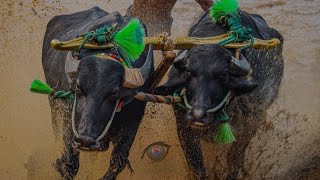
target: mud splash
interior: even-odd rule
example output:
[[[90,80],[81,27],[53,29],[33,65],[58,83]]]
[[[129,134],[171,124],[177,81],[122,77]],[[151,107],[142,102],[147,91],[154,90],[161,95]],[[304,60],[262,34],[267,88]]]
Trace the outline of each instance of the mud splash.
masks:
[[[320,71],[320,39],[318,35],[320,31],[320,0],[293,0],[289,1],[279,0],[248,0],[241,3],[243,9],[253,13],[258,13],[265,17],[271,27],[278,29],[285,39],[284,51],[285,59],[285,73],[279,99],[269,111],[269,117],[267,123],[262,126],[247,150],[244,171],[251,179],[270,178],[287,178],[291,179],[309,177],[319,177],[318,161],[320,145],[320,136],[318,132],[320,125]],[[55,141],[51,125],[49,104],[46,97],[28,93],[28,86],[33,78],[44,79],[41,64],[41,54],[42,40],[47,21],[55,15],[75,12],[97,5],[109,12],[116,10],[124,14],[132,1],[118,0],[98,0],[94,2],[81,0],[73,1],[60,0],[48,1],[21,1],[5,0],[0,8],[0,81],[2,85],[0,92],[0,179],[58,179],[58,174],[52,169],[52,164],[61,152],[61,141]],[[130,153],[130,159],[135,172],[132,176],[129,170],[124,170],[118,179],[152,179],[156,178],[165,179],[186,179],[188,175],[188,169],[177,138],[175,124],[171,107],[149,104],[147,112]],[[203,11],[193,0],[177,1],[172,14],[174,21],[172,32],[172,36],[179,36],[186,35],[189,27]],[[96,179],[102,176],[108,167],[110,151],[103,153],[93,153],[83,152],[80,158],[81,166],[76,179]],[[171,145],[170,151],[165,160],[159,163],[155,163],[148,159],[139,159],[144,148],[155,141],[164,141]],[[214,162],[222,161],[221,156],[209,154],[212,150],[220,147],[203,142],[204,153],[206,161],[207,170],[214,173],[208,173],[211,178],[223,171]]]

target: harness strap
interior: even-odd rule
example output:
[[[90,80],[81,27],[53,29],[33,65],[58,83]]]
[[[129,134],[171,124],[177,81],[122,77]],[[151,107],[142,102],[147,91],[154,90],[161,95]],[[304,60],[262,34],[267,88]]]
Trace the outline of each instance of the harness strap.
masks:
[[[108,54],[102,53],[101,53],[99,54],[93,55],[95,56],[102,59],[108,59],[118,62],[125,67],[128,67],[127,63],[123,60],[124,59],[114,54],[111,54],[111,53],[107,55]]]
[[[119,63],[124,66],[125,70],[124,84],[122,84],[126,87],[131,88],[136,88],[142,86],[144,83],[144,79],[140,71],[135,70],[137,69],[131,68],[127,68],[128,66],[124,60],[120,57],[116,55],[112,54],[108,54],[102,53],[95,55],[95,56],[102,59],[106,59],[115,61]]]
[[[217,111],[223,107],[223,105],[224,105],[228,102],[231,97],[231,91],[228,91],[228,92],[221,102],[215,107],[211,109],[207,110],[207,113],[213,113]],[[186,96],[186,90],[185,88],[181,90],[180,97],[181,95],[184,101],[184,104],[186,109],[192,109],[192,106],[190,105]],[[180,104],[180,106],[181,107],[183,107],[182,104]]]
[[[117,101],[111,116],[108,122],[100,136],[94,141],[99,141],[107,134],[108,130],[109,130],[114,118],[116,111],[117,113],[117,109],[119,102],[119,100],[117,100]],[[78,131],[77,133],[75,122],[75,118],[77,102],[77,96],[75,96],[75,99],[73,104],[72,115],[72,129],[75,136],[76,137],[78,138],[79,136]]]

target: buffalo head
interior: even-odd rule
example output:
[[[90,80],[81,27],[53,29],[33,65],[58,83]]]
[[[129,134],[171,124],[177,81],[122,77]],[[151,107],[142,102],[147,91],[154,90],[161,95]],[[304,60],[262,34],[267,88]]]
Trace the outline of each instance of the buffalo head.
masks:
[[[226,96],[229,91],[234,95],[239,95],[253,91],[258,85],[245,78],[249,73],[251,71],[250,66],[245,57],[241,55],[239,60],[234,57],[230,51],[217,45],[201,45],[193,48],[189,51],[182,52],[176,59],[174,63],[175,69],[171,75],[168,82],[162,86],[158,88],[158,93],[164,90],[175,90],[180,87],[186,87],[186,97],[189,103],[193,107],[187,111],[187,118],[192,124],[195,123],[201,125],[207,125],[208,123],[207,112],[218,105]]]
[[[76,81],[74,87],[76,94],[76,100],[74,104],[73,115],[73,120],[77,122],[74,128],[76,132],[76,138],[73,144],[79,149],[102,150],[99,141],[103,137],[110,127],[112,122],[115,111],[118,104],[119,100],[124,99],[132,98],[136,93],[138,86],[131,83],[130,87],[127,86],[128,82],[126,82],[128,69],[124,68],[120,63],[112,59],[100,58],[96,56],[86,56],[80,60],[77,70]],[[137,72],[144,80],[145,83],[150,76],[153,68],[153,49],[150,47],[145,63],[142,67],[135,69],[129,69],[132,71],[139,71]],[[140,56],[139,61],[142,60]]]

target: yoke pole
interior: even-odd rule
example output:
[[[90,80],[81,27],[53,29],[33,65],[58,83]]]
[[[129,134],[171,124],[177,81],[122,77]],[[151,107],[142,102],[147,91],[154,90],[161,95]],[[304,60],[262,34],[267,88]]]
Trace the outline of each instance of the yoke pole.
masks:
[[[173,51],[163,51],[162,55],[163,55],[162,61],[160,63],[156,70],[153,78],[153,82],[150,89],[152,93],[154,90],[159,84],[163,78],[170,67],[173,63],[176,56],[176,53]]]

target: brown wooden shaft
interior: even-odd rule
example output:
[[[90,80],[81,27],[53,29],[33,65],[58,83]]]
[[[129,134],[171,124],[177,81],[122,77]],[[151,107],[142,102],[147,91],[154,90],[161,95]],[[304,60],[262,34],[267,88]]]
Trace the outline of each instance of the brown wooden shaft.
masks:
[[[235,53],[235,57],[238,61],[240,58],[240,50],[238,48]]]
[[[219,35],[219,36],[203,38],[189,37],[181,37],[173,38],[165,37],[167,38],[157,37],[145,37],[143,42],[147,45],[150,44],[154,44],[154,50],[170,51],[174,50],[183,50],[190,49],[196,45],[211,44],[216,44],[221,41],[228,37],[228,34]],[[51,41],[51,47],[58,50],[74,50],[79,48],[83,41],[83,37],[79,37],[68,41],[62,42],[55,39]],[[269,49],[274,48],[281,43],[279,39],[274,38],[274,39],[267,40],[255,39],[254,44],[251,48],[262,49]],[[84,44],[83,48],[88,49],[105,49],[112,48],[114,44],[108,43],[104,45],[99,45],[89,41]],[[224,47],[229,48],[238,49],[242,47],[247,46],[250,42],[245,42],[243,43],[230,43],[225,45]]]
[[[159,84],[163,78],[170,67],[173,63],[176,56],[176,53],[172,51],[167,51],[163,52],[163,59],[160,63],[155,72],[154,78],[153,80],[153,84],[151,86],[151,91],[153,91]]]

